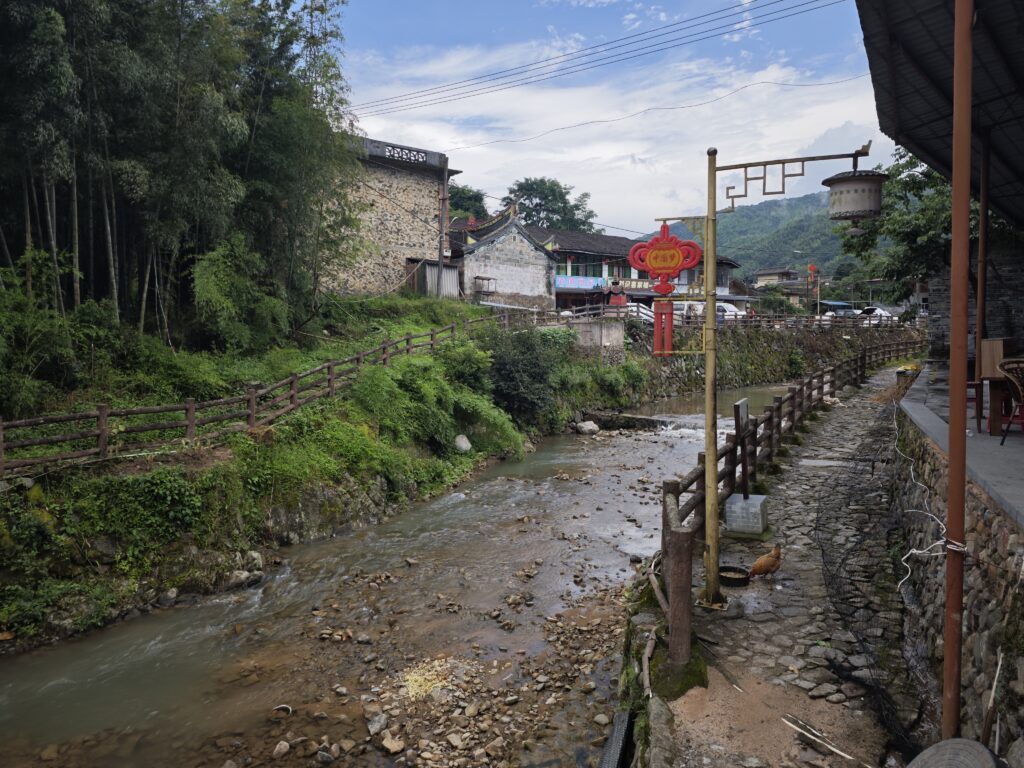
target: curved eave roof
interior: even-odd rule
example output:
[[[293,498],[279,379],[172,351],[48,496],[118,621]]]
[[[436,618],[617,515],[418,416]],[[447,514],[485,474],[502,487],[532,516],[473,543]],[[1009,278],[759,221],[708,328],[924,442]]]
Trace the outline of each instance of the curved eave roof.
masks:
[[[932,0],[857,0],[880,126],[883,132],[947,178],[951,177],[952,155],[953,36],[953,3]],[[978,6],[973,38],[972,188],[979,190],[983,135],[991,141],[990,199],[993,208],[1016,225],[1024,225],[1024,48],[1020,43],[1024,33],[1024,4],[1019,0],[987,0]]]

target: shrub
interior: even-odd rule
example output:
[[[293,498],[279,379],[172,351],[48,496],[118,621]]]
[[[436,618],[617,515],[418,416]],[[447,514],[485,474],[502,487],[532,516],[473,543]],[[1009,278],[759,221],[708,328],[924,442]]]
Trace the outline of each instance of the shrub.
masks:
[[[442,367],[447,380],[461,384],[478,393],[489,394],[493,387],[491,376],[491,354],[466,341],[450,341],[440,346],[435,356]]]

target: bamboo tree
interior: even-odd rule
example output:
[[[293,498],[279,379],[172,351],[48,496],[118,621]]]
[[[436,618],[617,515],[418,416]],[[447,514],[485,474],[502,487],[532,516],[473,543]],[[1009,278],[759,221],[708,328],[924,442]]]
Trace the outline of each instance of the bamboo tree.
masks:
[[[111,233],[111,226],[107,196],[105,190],[101,189],[101,196],[103,208],[103,214],[110,288],[110,293],[113,305],[115,320],[119,322],[120,316],[118,294],[118,284],[117,271],[114,253],[113,239]]]

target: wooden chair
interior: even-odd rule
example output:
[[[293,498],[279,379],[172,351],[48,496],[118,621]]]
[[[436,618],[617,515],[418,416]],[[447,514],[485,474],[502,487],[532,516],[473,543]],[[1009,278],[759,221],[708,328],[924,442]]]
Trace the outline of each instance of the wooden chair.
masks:
[[[1010,417],[1004,428],[1000,445],[1004,444],[1009,431],[1015,418],[1020,414],[1022,430],[1024,427],[1024,384],[1024,358],[1004,359],[997,367],[1004,374],[1012,399],[1012,408]]]
[[[967,381],[967,404],[973,404],[976,423],[976,434],[982,435],[983,398],[984,387],[982,381]]]

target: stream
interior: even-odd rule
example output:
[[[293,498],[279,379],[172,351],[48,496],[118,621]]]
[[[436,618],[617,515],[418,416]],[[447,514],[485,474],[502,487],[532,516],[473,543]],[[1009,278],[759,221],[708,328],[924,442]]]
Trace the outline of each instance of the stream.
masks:
[[[555,436],[522,461],[493,464],[455,490],[382,523],[324,541],[280,549],[282,563],[256,588],[206,597],[0,662],[0,750],[5,765],[142,766],[345,765],[597,765],[614,707],[622,629],[621,590],[640,558],[654,554],[660,538],[660,480],[690,470],[703,446],[702,396],[656,402],[634,412],[668,417],[665,428],[656,432],[604,432],[593,438]],[[749,396],[754,414],[785,388],[761,387],[720,393],[720,432],[730,431],[732,402]]]

